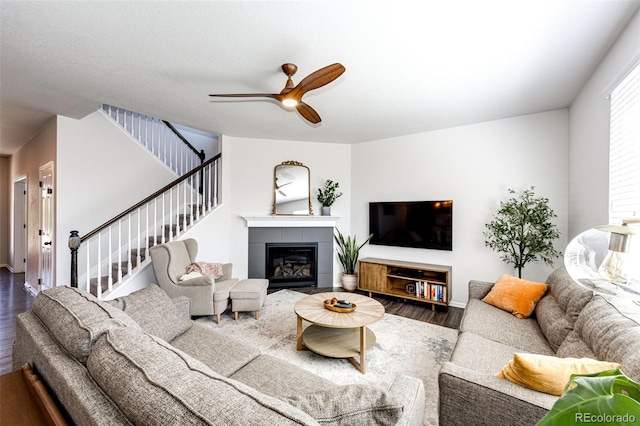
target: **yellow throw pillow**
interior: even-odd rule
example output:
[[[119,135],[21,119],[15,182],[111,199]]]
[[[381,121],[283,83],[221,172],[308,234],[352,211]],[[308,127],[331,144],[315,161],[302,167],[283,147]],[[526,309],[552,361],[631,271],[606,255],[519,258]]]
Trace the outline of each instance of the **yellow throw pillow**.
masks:
[[[518,318],[528,318],[533,312],[537,303],[545,293],[547,289],[547,284],[524,280],[506,274],[499,278],[490,291],[482,300],[484,302],[511,313]]]
[[[570,379],[571,374],[588,374],[621,367],[618,363],[601,361],[588,358],[561,358],[535,354],[515,353],[513,359],[498,373],[498,377],[505,379],[534,390],[558,396],[562,395],[564,388]]]

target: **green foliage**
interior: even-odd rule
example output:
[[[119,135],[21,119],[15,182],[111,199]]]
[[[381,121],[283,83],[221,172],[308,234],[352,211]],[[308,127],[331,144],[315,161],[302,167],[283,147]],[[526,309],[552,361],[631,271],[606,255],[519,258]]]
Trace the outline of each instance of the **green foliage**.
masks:
[[[317,200],[323,205],[321,206],[330,207],[334,203],[337,198],[343,195],[341,192],[337,192],[339,187],[339,183],[328,179],[324,184],[324,189],[319,187],[318,191]]]
[[[562,254],[554,249],[553,243],[560,235],[556,225],[549,220],[557,216],[553,210],[548,206],[548,199],[543,197],[535,197],[534,186],[518,194],[513,189],[509,189],[509,194],[516,194],[508,200],[500,203],[500,209],[493,215],[493,220],[485,225],[485,245],[502,254],[500,259],[516,268],[521,279],[522,270],[527,263],[540,260],[552,266],[555,258]]]
[[[619,369],[614,369],[592,374],[572,375],[562,396],[558,399],[549,412],[540,421],[536,426],[550,426],[557,425],[561,426],[582,424],[615,425],[637,425],[640,421],[640,385],[630,379]]]
[[[337,234],[333,235],[338,246],[338,256],[344,270],[344,273],[348,275],[355,275],[356,272],[360,249],[372,238],[373,234],[370,234],[366,240],[362,244],[358,246],[356,240],[356,236],[351,237],[351,236],[344,237],[336,227]]]

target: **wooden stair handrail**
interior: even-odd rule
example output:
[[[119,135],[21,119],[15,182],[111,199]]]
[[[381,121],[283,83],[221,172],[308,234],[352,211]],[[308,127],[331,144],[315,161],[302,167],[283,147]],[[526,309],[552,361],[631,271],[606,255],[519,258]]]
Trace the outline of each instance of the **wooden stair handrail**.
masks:
[[[204,161],[205,155],[204,150],[198,151],[180,132],[169,122],[165,120],[162,120],[162,122],[192,150],[200,159],[201,163]]]
[[[81,243],[98,233],[117,221],[126,216],[145,204],[154,199],[163,193],[202,170],[210,164],[221,158],[221,153],[218,154],[182,176],[152,194],[107,222],[79,238]]]

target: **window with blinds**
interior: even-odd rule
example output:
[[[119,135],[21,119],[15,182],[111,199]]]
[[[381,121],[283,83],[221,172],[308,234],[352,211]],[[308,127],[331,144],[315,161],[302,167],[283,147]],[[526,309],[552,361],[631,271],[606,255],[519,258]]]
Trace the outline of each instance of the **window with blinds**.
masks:
[[[640,217],[640,64],[638,64],[618,85],[611,93],[610,153],[609,166],[609,223],[621,223],[623,218]]]

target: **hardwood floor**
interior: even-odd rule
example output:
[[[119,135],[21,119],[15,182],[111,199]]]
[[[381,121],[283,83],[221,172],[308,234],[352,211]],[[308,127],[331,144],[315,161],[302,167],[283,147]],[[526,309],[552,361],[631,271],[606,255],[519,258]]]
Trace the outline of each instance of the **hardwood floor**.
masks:
[[[34,297],[29,291],[24,288],[24,273],[14,274],[5,268],[0,268],[0,375],[11,371],[11,359],[12,347],[15,336],[15,319],[18,314],[30,310]],[[385,308],[386,313],[397,315],[416,320],[457,329],[460,323],[464,309],[451,307],[443,308],[438,306],[434,312],[430,305],[412,301],[403,301],[403,299],[374,295],[374,299],[378,300]],[[342,292],[342,288],[296,288],[291,290],[309,294],[331,291]],[[267,291],[271,293],[278,290],[272,290]]]
[[[12,347],[15,336],[15,318],[19,314],[30,310],[34,297],[29,291],[24,288],[24,283],[25,277],[24,273],[13,274],[7,268],[0,268],[0,375],[13,371],[11,365]]]

